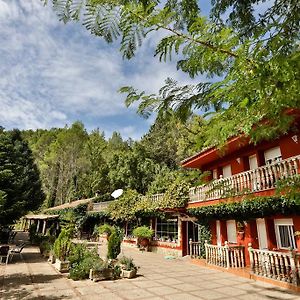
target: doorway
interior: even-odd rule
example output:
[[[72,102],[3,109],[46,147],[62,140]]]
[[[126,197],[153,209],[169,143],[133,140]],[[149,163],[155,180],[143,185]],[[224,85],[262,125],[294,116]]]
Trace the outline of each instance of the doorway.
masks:
[[[264,218],[258,218],[257,220],[256,218],[257,231],[258,235],[259,249],[263,250],[267,250],[268,248],[267,234],[265,220]]]
[[[199,225],[195,223],[190,221],[186,221],[184,226],[183,227],[185,231],[186,241],[183,246],[183,256],[188,255],[190,255],[190,251],[189,242],[191,240],[194,242],[198,242],[200,238],[199,229]]]

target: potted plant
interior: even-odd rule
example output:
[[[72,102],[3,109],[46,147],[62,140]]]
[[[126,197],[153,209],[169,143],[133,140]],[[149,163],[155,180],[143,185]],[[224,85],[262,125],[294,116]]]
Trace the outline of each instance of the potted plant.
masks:
[[[115,273],[115,265],[112,263],[108,261],[104,261],[106,262],[97,263],[92,266],[94,267],[90,269],[89,278],[95,282],[103,280],[112,279],[116,278]]]
[[[104,235],[106,238],[108,240],[113,231],[113,227],[111,225],[107,224],[104,224],[98,227],[98,232],[100,235]]]
[[[146,248],[149,246],[150,240],[152,237],[154,233],[154,231],[148,227],[146,226],[140,226],[142,227],[138,227],[133,230],[133,234],[137,239],[137,243],[139,247]]]
[[[56,269],[61,272],[68,272],[70,263],[67,259],[71,251],[72,244],[71,239],[72,234],[71,234],[70,230],[66,229],[63,229],[56,240],[55,240],[53,249],[56,257],[55,266]]]
[[[48,262],[51,262],[49,263],[54,264],[56,259],[55,256],[53,247],[51,247],[49,254]]]
[[[238,235],[240,239],[244,239],[245,231],[245,222],[243,221],[238,221],[237,223],[237,227]]]
[[[126,278],[132,278],[136,277],[137,272],[137,268],[135,264],[134,265],[133,260],[134,259],[123,256],[119,261],[121,269],[121,277]]]

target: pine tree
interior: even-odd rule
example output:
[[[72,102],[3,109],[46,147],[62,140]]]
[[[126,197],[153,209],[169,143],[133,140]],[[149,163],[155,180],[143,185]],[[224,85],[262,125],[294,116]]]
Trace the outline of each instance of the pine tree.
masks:
[[[29,148],[27,143],[22,139],[20,131],[16,130],[5,132],[3,129],[0,133],[0,227],[6,226],[11,224],[29,211],[34,211],[40,206],[44,199],[44,195],[42,191],[40,178],[39,177],[39,172],[34,162],[31,150]]]

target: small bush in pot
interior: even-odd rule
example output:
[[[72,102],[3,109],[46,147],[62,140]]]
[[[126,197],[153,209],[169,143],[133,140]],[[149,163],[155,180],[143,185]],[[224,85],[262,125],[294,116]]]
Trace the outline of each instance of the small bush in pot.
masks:
[[[136,265],[133,263],[133,259],[128,257],[123,256],[119,261],[121,269],[121,276],[124,278],[132,278],[136,277],[137,269],[138,269]]]
[[[110,225],[105,223],[105,224],[102,225],[98,227],[98,233],[101,235],[105,234],[108,240],[110,236],[114,230],[113,226]]]
[[[55,240],[53,248],[56,257],[56,261],[55,266],[60,272],[67,272],[69,268],[69,262],[67,259],[70,253],[72,248],[72,244],[71,239],[73,232],[71,229],[64,228],[61,232],[56,240]]]
[[[148,247],[149,243],[149,242],[154,234],[154,232],[153,230],[146,226],[140,226],[142,227],[138,227],[133,230],[133,234],[138,240],[138,246],[143,247]]]

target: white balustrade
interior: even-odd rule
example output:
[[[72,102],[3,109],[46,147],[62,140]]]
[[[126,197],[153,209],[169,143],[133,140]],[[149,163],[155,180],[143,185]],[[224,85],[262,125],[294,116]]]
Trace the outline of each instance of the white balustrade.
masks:
[[[191,188],[189,194],[190,202],[198,202],[223,198],[271,189],[276,187],[276,181],[290,177],[300,173],[300,155],[283,160],[275,162],[272,164],[266,165],[253,170],[246,171],[226,178],[222,178],[200,186]]]
[[[191,258],[197,258],[201,257],[201,243],[199,242],[193,242],[191,238],[189,241],[189,249]]]
[[[208,244],[206,240],[205,242],[205,250],[206,262],[213,265],[226,268],[242,268],[245,266],[244,253],[244,247],[242,246],[234,246],[228,245],[227,241],[225,242],[225,246],[220,246]]]
[[[116,201],[117,200],[113,200],[111,201],[107,201],[95,203],[93,203],[93,207],[92,211],[103,211],[107,209],[110,204]]]
[[[155,194],[146,196],[150,199],[150,200],[154,202],[158,202],[164,197],[164,193],[159,193],[161,194]]]
[[[254,274],[285,282],[291,283],[295,285],[299,285],[300,279],[300,254],[295,253],[295,251],[291,250],[287,252],[283,252],[271,251],[265,250],[253,249],[251,243],[249,243],[248,248],[249,253],[250,257],[250,264],[251,272]]]

